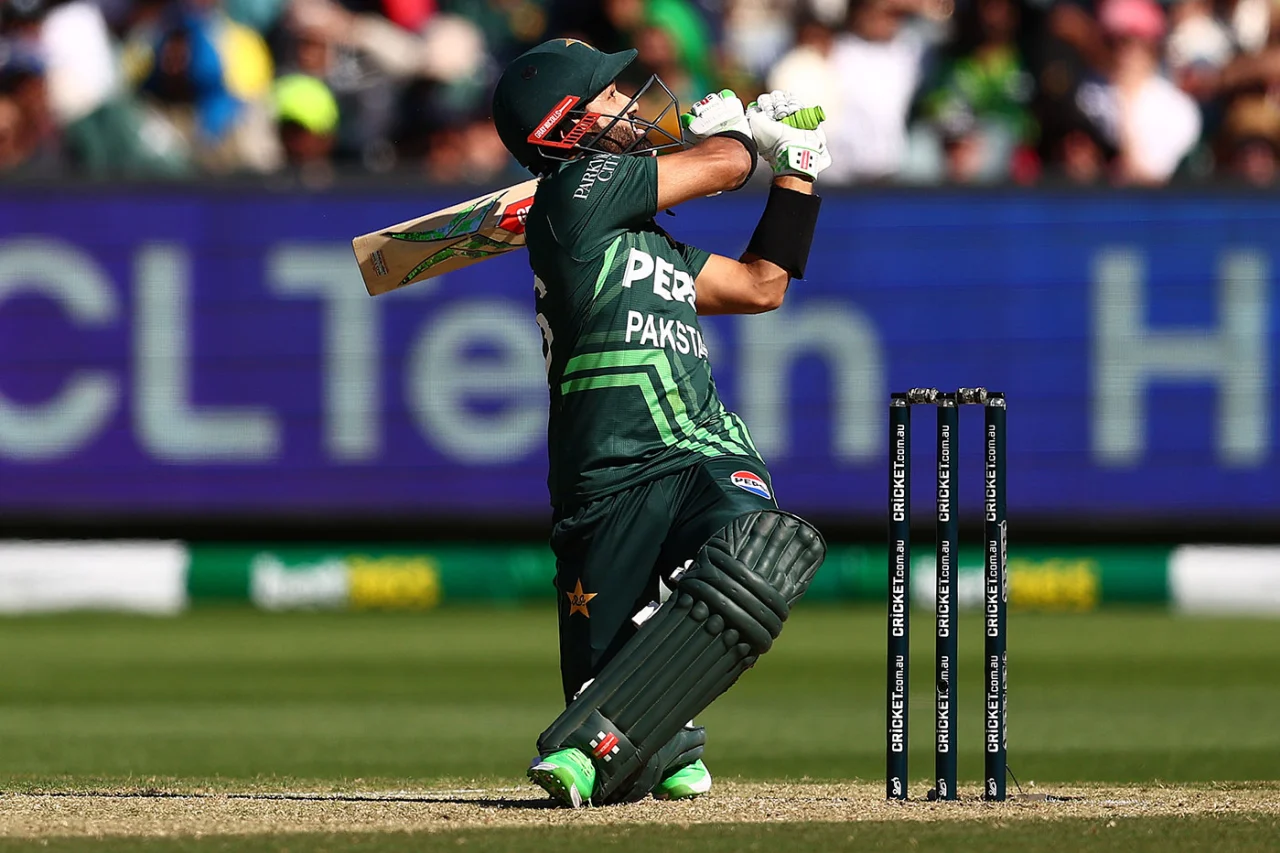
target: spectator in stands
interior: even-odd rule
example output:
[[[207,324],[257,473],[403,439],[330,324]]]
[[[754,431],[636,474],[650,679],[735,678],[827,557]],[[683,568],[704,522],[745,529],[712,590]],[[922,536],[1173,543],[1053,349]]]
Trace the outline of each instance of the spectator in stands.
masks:
[[[1231,62],[1237,51],[1229,24],[1217,17],[1214,0],[1180,0],[1170,5],[1170,32],[1166,47],[1166,57],[1171,77],[1178,86],[1202,103],[1210,101],[1216,94],[1216,82],[1223,68]]]
[[[11,40],[0,40],[0,171],[10,172],[19,171],[26,175],[56,175],[65,167],[55,124],[49,104],[44,76],[44,65],[33,45]]]
[[[528,172],[520,171],[502,143],[487,116],[474,115],[468,118],[441,126],[433,132],[422,160],[423,170],[428,179],[435,182],[492,185],[502,182],[513,183],[528,179]]]
[[[1167,47],[1167,62],[1178,85],[1196,99],[1203,112],[1208,140],[1222,174],[1240,176],[1242,163],[1265,164],[1269,156],[1266,132],[1261,132],[1267,122],[1267,97],[1280,88],[1280,15],[1270,0],[1181,0],[1172,7],[1173,28]],[[1255,168],[1249,168],[1248,174],[1262,174]]]
[[[1152,0],[1105,0],[1100,10],[1100,24],[1112,53],[1105,78],[1083,84],[1077,92],[1077,104],[1118,150],[1111,175],[1115,183],[1153,185],[1166,183],[1196,143],[1201,131],[1201,117],[1194,101],[1161,74],[1161,58],[1166,21],[1162,9]]]
[[[923,73],[925,59],[936,33],[921,19],[925,13],[944,14],[932,0],[854,0],[850,7],[846,29],[836,39],[829,59],[839,84],[827,135],[834,165],[827,171],[832,181],[873,181],[894,178],[903,166],[907,152],[907,118]]]
[[[469,113],[480,103],[487,103],[489,79],[493,72],[480,29],[468,19],[424,6],[398,9],[394,20],[358,5],[355,12],[329,0],[294,0],[283,25],[284,67],[322,78],[337,98],[341,115],[335,152],[338,160],[364,169],[383,170],[392,167],[407,148],[412,160],[420,153],[420,139],[402,140],[396,136],[405,125],[421,126],[438,124],[435,116],[419,117],[407,113],[421,108],[442,109],[450,116]],[[424,102],[424,93],[430,93],[430,105]]]
[[[29,157],[24,133],[23,117],[14,99],[6,95],[0,95],[0,172],[9,172],[22,166]]]
[[[1272,0],[1174,0],[1170,5],[1170,32],[1166,48],[1166,58],[1172,77],[1179,86],[1202,102],[1208,102],[1219,94],[1223,75],[1234,77],[1230,82],[1236,85],[1265,77],[1265,71],[1250,60],[1266,53],[1272,22]]]
[[[36,122],[25,133],[41,140],[37,148],[47,152],[56,144],[61,154],[43,162],[61,161],[64,169],[77,169],[98,176],[181,174],[186,170],[185,154],[177,137],[161,122],[152,121],[124,87],[114,42],[100,7],[89,0],[71,0],[59,3],[46,0],[5,0],[0,7],[0,28],[12,43],[38,56],[43,71],[39,77],[30,79],[18,100],[25,122]]]
[[[708,93],[705,87],[700,88],[696,79],[681,60],[678,47],[669,30],[660,26],[644,25],[635,34],[635,46],[639,53],[635,65],[641,66],[646,80],[650,74],[657,74],[673,93],[684,109]],[[652,111],[651,107],[647,112],[642,104],[641,113],[648,116]],[[659,96],[665,98],[664,94],[654,92],[655,102]],[[743,92],[742,96],[750,98],[750,93]]]
[[[215,0],[188,0],[164,11],[157,22],[152,37],[138,66],[140,89],[156,105],[186,141],[194,159],[206,170],[219,173],[242,171],[269,172],[284,162],[271,116],[270,93],[275,64],[264,42],[256,32],[231,20]]]
[[[1098,23],[1095,0],[1050,0],[1043,9],[1038,5],[1025,5],[1023,17],[1027,30],[1023,41],[1024,53],[1033,81],[1032,110],[1039,128],[1038,149],[1046,176],[1054,178],[1076,170],[1064,168],[1063,155],[1067,151],[1102,153],[1089,139],[1098,132],[1079,111],[1077,96],[1080,86],[1105,74],[1110,64],[1110,53],[1105,35]]]
[[[449,0],[442,5],[452,14],[475,26],[482,40],[486,63],[492,70],[503,68],[520,54],[550,37],[548,30],[554,0]]]
[[[622,86],[637,89],[646,82],[652,73],[660,73],[681,102],[686,105],[708,93],[718,83],[713,62],[718,51],[704,15],[688,0],[603,0],[599,4],[573,1],[561,5],[552,19],[558,26],[556,33],[586,41],[602,50],[611,52],[632,48],[639,50],[638,58],[618,78]]]
[[[1223,176],[1233,178],[1250,185],[1262,187],[1274,186],[1280,173],[1280,109],[1273,96],[1261,93],[1242,96],[1234,100],[1226,116],[1218,148],[1218,154]]]
[[[223,4],[227,14],[231,19],[261,34],[266,33],[273,29],[284,13],[291,0],[224,0]]]
[[[820,21],[816,11],[806,0],[729,0],[724,5],[724,49],[735,65],[752,78],[763,80],[767,78],[775,64],[792,45],[801,41],[801,35],[795,26],[795,19]]]
[[[311,186],[322,186],[331,182],[333,177],[332,154],[339,118],[338,104],[329,88],[319,78],[295,73],[279,78],[274,85],[274,115],[286,161],[297,171],[304,184]]]
[[[670,64],[679,66],[688,81],[689,100],[682,99],[682,103],[690,103],[716,87],[716,71],[714,62],[717,50],[711,31],[704,16],[690,0],[645,0],[645,29],[662,30],[670,44],[671,57]],[[645,52],[642,48],[638,60],[641,64],[647,63]],[[638,50],[648,43],[642,39],[637,44]]]
[[[1233,99],[1271,86],[1265,59],[1271,17],[1271,0],[1174,0],[1169,8],[1170,34],[1166,44],[1165,59],[1172,80],[1196,101],[1202,116],[1202,161],[1205,168],[1212,168],[1212,162],[1203,158],[1224,155],[1226,150],[1213,140],[1225,131],[1224,120],[1232,108]]]
[[[401,169],[444,182],[505,180],[512,163],[498,148],[485,112],[496,70],[527,46],[552,36],[580,37],[608,51],[637,47],[633,86],[658,72],[684,104],[727,85],[748,100],[769,89],[787,88],[826,108],[836,164],[828,174],[833,182],[1032,181],[1039,170],[1049,180],[1154,184],[1212,173],[1270,185],[1276,164],[1272,93],[1280,89],[1280,0],[529,0],[0,0],[0,170],[25,174],[80,172],[106,176],[271,172],[314,160],[356,173]],[[273,97],[293,74],[316,80],[336,103],[336,127],[277,120]]]
[[[835,123],[843,103],[842,83],[833,61],[835,29],[811,7],[804,3],[793,19],[795,42],[773,66],[766,79],[766,89],[770,91],[780,89],[795,92],[810,103],[823,106],[829,122]]]
[[[956,9],[955,30],[923,99],[923,116],[940,138],[945,158],[947,180],[958,183],[1016,181],[1024,184],[1034,180],[1038,168],[1030,145],[1035,140],[1036,126],[1029,110],[1033,84],[1015,41],[1020,17],[1014,0],[968,0]]]
[[[1063,182],[1079,186],[1104,186],[1109,182],[1113,162],[1117,153],[1114,143],[1104,135],[1098,126],[1077,109],[1072,111],[1061,111],[1056,115],[1052,133],[1047,135],[1043,147],[1044,157],[1041,179],[1049,183]]]

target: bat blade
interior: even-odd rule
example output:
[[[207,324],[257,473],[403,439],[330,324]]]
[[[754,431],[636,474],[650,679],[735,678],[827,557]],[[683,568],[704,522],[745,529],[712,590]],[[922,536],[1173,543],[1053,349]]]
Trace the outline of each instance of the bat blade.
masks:
[[[525,246],[525,219],[537,186],[537,179],[532,179],[426,215],[355,237],[352,245],[367,292],[375,296],[461,268]]]

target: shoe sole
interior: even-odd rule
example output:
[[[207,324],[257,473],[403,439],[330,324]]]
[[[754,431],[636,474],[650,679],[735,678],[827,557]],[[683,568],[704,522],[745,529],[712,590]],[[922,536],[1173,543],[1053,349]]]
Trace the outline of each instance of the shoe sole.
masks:
[[[582,797],[575,784],[571,782],[567,784],[557,776],[551,768],[535,767],[528,770],[528,777],[554,799],[562,804],[575,809],[582,807],[583,803]]]

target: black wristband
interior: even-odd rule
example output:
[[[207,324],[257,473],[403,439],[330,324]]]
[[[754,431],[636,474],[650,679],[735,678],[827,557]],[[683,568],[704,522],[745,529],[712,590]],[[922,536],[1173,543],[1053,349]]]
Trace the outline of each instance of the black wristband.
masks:
[[[729,138],[739,142],[746,148],[749,155],[751,164],[749,172],[742,182],[730,191],[735,191],[742,188],[753,176],[757,166],[758,156],[758,147],[752,137],[738,131],[728,130],[713,134],[711,138],[720,137]]]
[[[820,197],[772,185],[765,209],[745,251],[784,268],[792,278],[803,278],[817,222],[820,205]]]

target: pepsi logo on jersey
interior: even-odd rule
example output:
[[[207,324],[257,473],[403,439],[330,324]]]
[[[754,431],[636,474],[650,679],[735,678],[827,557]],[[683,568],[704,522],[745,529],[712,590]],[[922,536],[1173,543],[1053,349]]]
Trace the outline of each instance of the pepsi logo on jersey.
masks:
[[[733,485],[751,493],[767,499],[772,498],[769,488],[761,477],[750,471],[741,470],[732,473],[730,478]]]

